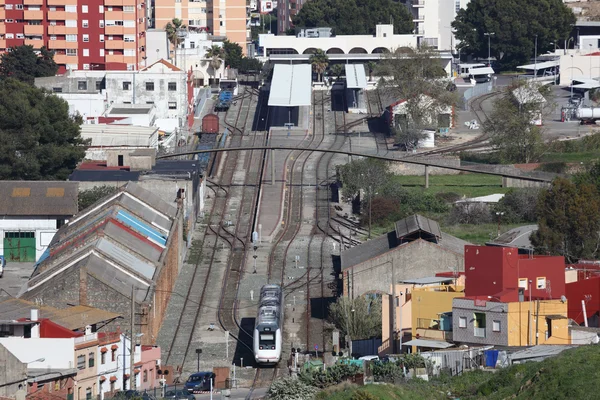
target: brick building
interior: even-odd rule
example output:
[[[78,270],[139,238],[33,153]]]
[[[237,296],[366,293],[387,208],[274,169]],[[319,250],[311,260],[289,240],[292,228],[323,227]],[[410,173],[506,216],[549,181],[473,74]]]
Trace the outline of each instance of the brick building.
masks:
[[[5,0],[4,7],[0,7],[0,53],[14,46],[31,45],[37,50],[44,46],[55,52],[54,60],[60,67],[59,72],[63,72],[67,69],[105,69],[136,70],[143,62],[145,56],[146,4],[145,0],[89,0],[85,1],[71,0],[27,0],[23,1]]]
[[[66,225],[59,230],[51,244],[46,258],[40,261],[20,297],[25,299],[42,301],[46,305],[63,308],[71,304],[92,306],[122,315],[127,322],[131,319],[132,290],[135,304],[135,331],[144,333],[143,344],[151,344],[155,342],[184,254],[184,243],[182,237],[182,213],[179,203],[168,203],[157,195],[142,188],[135,183],[130,182],[113,195],[107,196],[77,215]],[[129,325],[117,319],[110,324],[110,329],[125,328]]]

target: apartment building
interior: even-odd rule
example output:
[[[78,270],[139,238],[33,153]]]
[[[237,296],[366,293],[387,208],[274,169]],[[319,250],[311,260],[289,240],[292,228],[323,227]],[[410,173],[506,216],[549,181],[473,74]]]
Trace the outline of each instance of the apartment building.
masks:
[[[307,0],[279,0],[277,10],[277,20],[278,28],[277,35],[284,35],[286,31],[293,27],[292,18],[299,13],[303,5]]]
[[[55,52],[55,61],[60,67],[59,73],[69,70],[102,70],[106,69],[127,70],[136,70],[143,62],[145,55],[145,31],[146,27],[145,8],[145,0],[0,0],[0,53],[14,46],[32,45],[36,50],[44,46]]]
[[[248,47],[251,39],[249,21],[249,7],[244,0],[195,1],[191,0],[154,0],[153,23],[155,29],[163,29],[174,18],[181,19],[190,29],[204,31],[214,36],[226,37],[229,41],[237,43],[242,47],[243,52],[247,55]]]
[[[466,7],[470,0],[412,0],[411,9],[415,26],[414,33],[418,35],[419,45],[424,44],[434,47],[440,50],[454,50],[457,44],[453,32],[451,25],[460,9]]]

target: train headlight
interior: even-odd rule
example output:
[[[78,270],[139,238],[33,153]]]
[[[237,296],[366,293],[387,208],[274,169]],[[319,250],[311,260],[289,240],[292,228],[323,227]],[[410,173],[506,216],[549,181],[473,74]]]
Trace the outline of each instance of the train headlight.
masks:
[[[275,350],[275,346],[271,346],[271,349],[274,350]]]
[[[259,346],[259,349],[262,350],[263,350],[263,346]]]

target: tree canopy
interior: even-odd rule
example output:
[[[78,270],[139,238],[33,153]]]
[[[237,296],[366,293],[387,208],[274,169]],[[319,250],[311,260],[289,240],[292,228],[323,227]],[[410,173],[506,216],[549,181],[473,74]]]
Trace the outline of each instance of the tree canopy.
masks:
[[[293,22],[296,27],[332,27],[336,35],[348,35],[375,34],[376,24],[393,22],[395,34],[411,33],[414,28],[411,15],[407,7],[400,2],[389,0],[312,0],[303,5],[299,13],[294,17]]]
[[[58,66],[53,59],[54,53],[45,47],[42,47],[39,55],[35,53],[32,45],[23,45],[21,46],[13,47],[10,51],[3,54],[0,59],[0,76],[4,78],[12,78],[26,83],[33,84],[36,77],[54,76],[58,70]]]
[[[551,42],[558,43],[567,39],[576,20],[572,11],[560,0],[471,0],[465,9],[461,9],[452,25],[456,32],[456,38],[461,41],[460,45],[463,52],[482,58],[488,58],[488,37],[484,33],[494,33],[490,38],[491,56],[499,61],[500,67],[504,69],[512,69],[519,65],[524,64],[534,57],[536,34],[538,38],[538,55],[553,50],[554,46]]]
[[[0,81],[0,179],[13,180],[65,180],[84,157],[85,151],[84,143],[80,135],[81,116],[70,116],[67,102],[60,98],[35,87],[9,78]]]
[[[228,41],[230,40],[225,40],[223,44],[224,58],[225,65],[231,68],[239,68],[241,64],[243,57],[243,50],[241,46],[237,43]]]

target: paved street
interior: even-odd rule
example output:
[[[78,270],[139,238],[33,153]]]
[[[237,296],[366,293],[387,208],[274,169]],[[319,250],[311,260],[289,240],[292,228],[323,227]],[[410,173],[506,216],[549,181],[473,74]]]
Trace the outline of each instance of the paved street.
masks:
[[[27,281],[33,271],[34,263],[23,263],[7,262],[3,276],[0,280],[0,291],[8,293],[11,296],[16,297],[20,290]],[[3,295],[0,292],[0,297]]]

